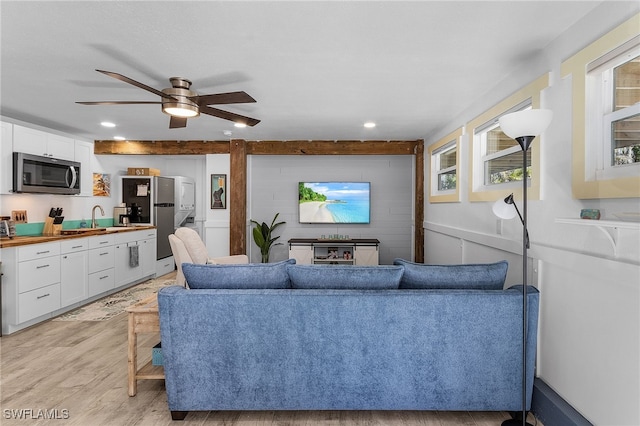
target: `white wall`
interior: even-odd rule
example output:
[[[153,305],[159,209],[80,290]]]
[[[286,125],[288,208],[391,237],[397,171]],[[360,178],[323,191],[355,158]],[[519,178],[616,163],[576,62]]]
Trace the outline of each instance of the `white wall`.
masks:
[[[276,213],[280,213],[278,220],[285,220],[286,224],[277,229],[284,245],[272,248],[271,261],[285,260],[288,256],[288,247],[286,243],[290,238],[318,238],[322,235],[337,234],[348,235],[352,238],[376,238],[380,240],[380,264],[391,264],[395,257],[412,259],[413,191],[413,173],[415,160],[414,156],[297,156],[250,156],[248,163],[248,219],[270,223]],[[321,224],[298,224],[298,185],[299,181],[371,181],[371,223],[355,225]],[[252,239],[250,229],[247,234],[250,240],[247,245],[252,261],[260,262],[260,252]]]
[[[552,71],[551,86],[543,92],[542,107],[554,110],[553,122],[541,139],[542,173],[541,200],[529,202],[529,232],[531,239],[529,282],[537,285],[541,292],[539,351],[536,374],[595,425],[640,425],[640,231],[623,229],[603,231],[595,227],[557,223],[556,218],[577,218],[581,208],[599,208],[607,219],[615,212],[640,211],[639,199],[574,200],[571,194],[571,81],[558,78],[562,61],[638,12],[637,4],[605,2],[532,59],[528,66],[499,83],[481,99],[427,140],[426,145],[433,143],[544,73]],[[462,160],[460,183],[462,190],[462,203],[425,204],[425,259],[427,263],[492,261],[505,258],[511,263],[507,282],[521,282],[521,224],[516,220],[502,222],[502,236],[497,233],[497,220],[491,211],[491,203],[471,203],[467,201],[468,142],[461,148]],[[606,232],[610,232],[617,245],[612,244]]]

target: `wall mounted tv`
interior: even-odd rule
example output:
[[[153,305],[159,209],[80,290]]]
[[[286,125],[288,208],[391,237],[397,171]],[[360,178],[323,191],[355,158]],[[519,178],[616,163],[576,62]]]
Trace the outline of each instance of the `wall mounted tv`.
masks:
[[[299,194],[299,222],[311,224],[370,224],[370,206],[371,202],[370,191],[370,182],[299,182],[298,188]]]

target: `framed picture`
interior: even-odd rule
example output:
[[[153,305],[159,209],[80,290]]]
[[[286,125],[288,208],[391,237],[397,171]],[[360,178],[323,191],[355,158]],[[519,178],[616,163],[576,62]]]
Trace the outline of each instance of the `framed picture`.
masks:
[[[226,174],[211,174],[211,209],[227,209],[226,198]]]
[[[96,196],[110,197],[110,187],[111,183],[110,174],[100,173],[93,173],[93,195]]]

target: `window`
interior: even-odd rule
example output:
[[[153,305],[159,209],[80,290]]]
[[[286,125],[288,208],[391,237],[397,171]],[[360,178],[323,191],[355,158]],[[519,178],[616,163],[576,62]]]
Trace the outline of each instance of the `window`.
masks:
[[[572,184],[574,197],[582,199],[640,197],[640,36],[637,31],[640,26],[640,13],[561,63],[561,77],[571,76],[573,104],[572,112],[573,154]]]
[[[459,202],[459,182],[458,175],[459,153],[459,143],[464,129],[460,128],[441,139],[429,147],[430,167],[429,181],[430,191],[429,202]]]
[[[501,116],[514,112],[534,108],[540,108],[540,92],[549,85],[549,75],[545,74],[497,104],[467,124],[466,128],[471,130],[473,137],[470,144],[470,168],[469,195],[470,201],[494,201],[511,193],[517,194],[522,191],[522,180],[527,177],[529,199],[539,199],[540,189],[540,137],[536,138],[526,153],[526,167],[523,168],[523,155],[520,145],[501,131],[498,120]]]
[[[605,180],[640,173],[640,42],[637,37],[587,65],[587,98],[591,101],[587,103],[588,130],[585,143],[589,147],[587,151],[594,154],[585,158],[586,162],[585,179],[590,180]]]
[[[486,186],[503,184],[516,181],[522,181],[524,175],[523,168],[522,150],[519,144],[513,139],[504,134],[500,128],[497,117],[479,128],[475,133],[474,140],[474,144],[480,147],[481,157],[484,173],[483,185]],[[531,150],[526,151],[526,171],[527,179],[531,179]],[[528,100],[525,107],[519,106],[508,111],[501,115],[523,110],[532,109]]]

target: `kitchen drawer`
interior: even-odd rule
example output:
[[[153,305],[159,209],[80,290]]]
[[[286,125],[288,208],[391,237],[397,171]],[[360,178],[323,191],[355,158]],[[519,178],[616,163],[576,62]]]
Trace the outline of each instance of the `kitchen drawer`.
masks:
[[[35,290],[20,294],[18,298],[18,323],[22,323],[54,311],[60,308],[60,283],[52,285]]]
[[[60,282],[60,255],[18,263],[18,292],[23,293],[52,284]]]
[[[107,291],[113,289],[115,281],[114,272],[113,268],[94,273],[89,275],[89,298]]]
[[[18,261],[20,262],[32,260],[50,256],[60,255],[60,242],[56,241],[56,242],[43,243],[26,245],[18,248]]]
[[[89,249],[93,249],[108,246],[112,246],[114,243],[114,235],[99,235],[97,236],[93,236],[88,238],[89,242]]]
[[[60,252],[64,254],[65,253],[71,253],[89,249],[88,248],[88,238],[78,238],[76,239],[65,240],[60,242]]]
[[[114,267],[114,246],[108,246],[106,247],[94,249],[89,251],[89,274]]]

